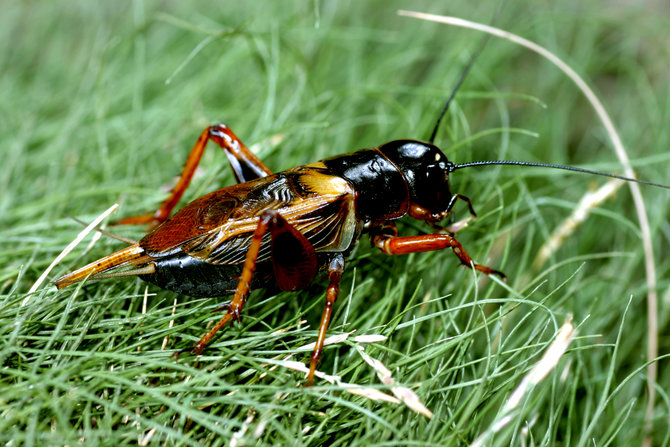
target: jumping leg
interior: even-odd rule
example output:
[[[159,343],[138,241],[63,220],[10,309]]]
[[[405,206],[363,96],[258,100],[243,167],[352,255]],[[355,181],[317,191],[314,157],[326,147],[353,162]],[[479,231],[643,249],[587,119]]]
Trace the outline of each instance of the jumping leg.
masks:
[[[243,268],[236,291],[232,299],[221,310],[227,311],[223,318],[204,335],[193,348],[192,352],[198,355],[202,352],[206,345],[219,330],[233,319],[239,320],[241,310],[245,303],[256,266],[263,238],[266,233],[270,232],[271,250],[271,259],[277,283],[282,290],[295,290],[304,287],[311,282],[318,271],[318,264],[315,251],[311,243],[275,210],[267,210],[261,215],[247,252]]]
[[[192,348],[192,352],[197,355],[201,353],[207,344],[221,328],[233,319],[240,320],[240,313],[250,289],[250,285],[256,265],[261,244],[263,237],[268,230],[272,216],[268,215],[262,216],[254,233],[248,250],[246,256],[243,268],[236,291],[231,301],[226,304],[226,313],[223,318],[208,331]]]
[[[167,219],[187,188],[201,159],[208,141],[212,140],[223,149],[231,165],[238,183],[273,174],[239,139],[225,124],[217,124],[206,128],[201,134],[188,155],[187,159],[179,179],[170,195],[154,213],[126,218],[122,219],[114,224],[120,225],[127,224],[151,224],[155,226]]]

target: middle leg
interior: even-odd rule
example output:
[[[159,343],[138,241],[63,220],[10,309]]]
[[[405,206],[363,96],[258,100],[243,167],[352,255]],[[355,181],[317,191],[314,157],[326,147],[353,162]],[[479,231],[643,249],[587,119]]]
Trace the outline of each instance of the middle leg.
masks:
[[[229,303],[226,303],[224,307],[219,309],[227,311],[223,318],[212,327],[194,346],[191,351],[196,355],[200,355],[208,343],[221,328],[234,319],[240,320],[240,312],[246,301],[246,298],[250,290],[250,286],[256,266],[257,261],[263,237],[268,230],[273,216],[265,213],[260,219],[257,227],[254,233],[248,250],[246,256],[243,268],[235,294]]]
[[[240,319],[240,312],[245,303],[258,259],[263,239],[266,233],[270,232],[271,254],[271,260],[277,284],[281,290],[295,290],[306,287],[314,278],[318,271],[318,262],[316,253],[311,243],[282,216],[275,210],[266,210],[261,215],[257,226],[250,243],[236,291],[231,301],[219,309],[228,311],[223,317],[192,349],[193,353],[199,355],[214,335],[225,325],[234,319]]]
[[[331,318],[333,305],[337,298],[339,291],[340,283],[344,267],[344,256],[339,252],[331,261],[328,268],[329,276],[329,285],[326,292],[326,303],[323,311],[316,343],[310,359],[310,369],[308,377],[308,384],[310,387],[313,383],[313,378],[322,352],[327,331]]]

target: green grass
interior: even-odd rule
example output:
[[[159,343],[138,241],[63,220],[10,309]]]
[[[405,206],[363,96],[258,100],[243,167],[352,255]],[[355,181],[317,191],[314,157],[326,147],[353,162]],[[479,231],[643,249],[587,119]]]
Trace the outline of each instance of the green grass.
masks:
[[[366,237],[350,256],[330,333],[383,334],[386,341],[363,345],[350,340],[327,348],[320,370],[389,393],[356,347],[385,364],[396,382],[412,389],[435,416],[430,420],[401,404],[374,402],[323,381],[304,389],[304,375],[282,367],[271,369],[266,360],[295,354],[293,360],[309,361],[295,348],[314,341],[326,283],[322,277],[303,292],[276,294],[254,291],[241,323],[225,329],[200,358],[169,358],[174,350],[190,346],[219,315],[210,313],[227,298],[194,299],[162,290],[135,279],[110,280],[59,290],[45,283],[23,308],[21,303],[36,279],[82,228],[64,213],[90,221],[116,201],[122,204],[119,215],[132,216],[155,208],[202,128],[215,121],[226,122],[272,169],[279,170],[398,138],[427,138],[442,102],[480,38],[478,33],[396,16],[398,8],[450,14],[489,24],[494,6],[467,2],[256,2],[241,7],[232,2],[3,2],[0,20],[0,154],[0,443],[7,445],[283,445],[467,445],[491,428],[514,389],[540,358],[569,314],[579,333],[553,373],[528,392],[509,423],[487,445],[638,445],[643,441],[647,401],[647,288],[639,226],[627,187],[595,210],[538,271],[531,266],[538,250],[586,192],[606,179],[546,170],[496,167],[458,171],[451,179],[452,190],[471,197],[480,218],[457,236],[474,259],[508,274],[506,287],[458,266],[451,252],[386,257],[370,247]],[[618,128],[640,178],[665,183],[670,177],[668,10],[658,2],[632,9],[623,3],[564,1],[559,4],[504,1],[496,25],[544,45],[567,61],[596,89]],[[553,65],[508,42],[491,39],[454,103],[436,141],[454,162],[502,158],[576,165],[613,172],[622,172],[604,130],[580,93]],[[643,193],[650,218],[658,282],[660,355],[670,352],[668,191],[644,186]],[[202,172],[185,194],[189,200],[234,181],[222,151],[210,148],[203,159]],[[660,359],[651,436],[654,445],[669,445],[670,375],[666,358]],[[118,241],[90,236],[51,273],[51,279],[122,247]],[[428,229],[422,223],[403,221],[400,232],[411,235]],[[141,238],[141,227],[114,229],[127,237]],[[459,204],[456,218],[467,215]]]

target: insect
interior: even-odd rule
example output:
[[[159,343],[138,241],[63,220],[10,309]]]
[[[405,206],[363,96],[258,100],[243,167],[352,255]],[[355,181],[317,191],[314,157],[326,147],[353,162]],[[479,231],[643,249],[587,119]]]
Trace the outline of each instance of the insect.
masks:
[[[192,148],[178,182],[172,192],[155,213],[121,220],[120,224],[149,224],[156,227],[138,242],[57,279],[54,283],[60,288],[81,280],[134,276],[171,291],[197,297],[234,296],[222,309],[227,312],[191,349],[197,356],[221,328],[233,320],[239,319],[250,289],[275,285],[282,290],[291,291],[306,288],[322,270],[327,273],[328,281],[324,307],[307,379],[310,386],[322,351],[348,254],[363,235],[368,234],[374,246],[389,255],[451,249],[462,264],[488,275],[504,276],[500,271],[474,262],[452,233],[440,226],[460,200],[466,205],[472,217],[476,216],[471,200],[450,190],[449,177],[454,171],[468,167],[499,164],[548,167],[608,176],[662,187],[666,186],[574,167],[503,160],[455,164],[433,143],[441,118],[468,70],[467,66],[443,109],[428,142],[413,140],[394,140],[375,148],[366,149],[274,173],[245,146],[229,127],[223,124],[206,127]],[[237,183],[198,198],[170,216],[185,191],[210,139],[223,149],[233,170]],[[434,232],[415,236],[399,236],[395,221],[406,216],[425,222]]]

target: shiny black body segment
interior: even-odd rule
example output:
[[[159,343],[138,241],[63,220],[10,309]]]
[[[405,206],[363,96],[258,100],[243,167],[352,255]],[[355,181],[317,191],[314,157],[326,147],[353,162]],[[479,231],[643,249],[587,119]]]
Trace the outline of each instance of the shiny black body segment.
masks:
[[[424,209],[442,211],[447,210],[452,197],[449,186],[448,175],[454,166],[436,145],[415,140],[395,140],[379,146],[378,150],[394,164],[404,177],[412,203]]]
[[[347,180],[353,187],[356,192],[356,214],[359,219],[366,220],[373,220],[396,219],[406,214],[408,205],[408,187],[405,178],[395,165],[375,148],[357,151],[352,153],[323,160],[324,165],[331,174],[339,176]]]
[[[168,290],[193,297],[202,297],[225,296],[234,293],[237,286],[242,269],[242,265],[215,265],[199,260],[181,252],[154,261],[156,268],[156,273],[138,276],[143,280]],[[258,266],[252,282],[252,287],[268,287],[272,282],[272,270],[270,264]]]

